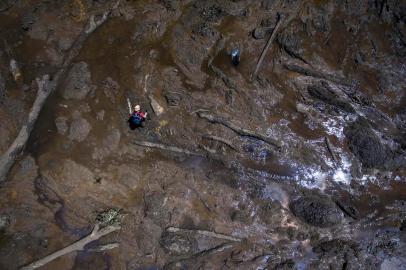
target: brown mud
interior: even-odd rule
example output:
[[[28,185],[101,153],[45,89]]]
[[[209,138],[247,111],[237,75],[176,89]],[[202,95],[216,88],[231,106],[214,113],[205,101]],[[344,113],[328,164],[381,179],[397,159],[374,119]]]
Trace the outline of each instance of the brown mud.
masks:
[[[406,264],[405,244],[406,200],[406,70],[404,60],[406,53],[406,7],[403,1],[215,1],[148,0],[144,1],[122,1],[117,12],[89,37],[55,93],[49,97],[35,126],[23,155],[14,166],[0,189],[0,269],[16,269],[63,247],[90,233],[98,212],[111,208],[120,208],[126,214],[121,230],[89,245],[86,250],[59,258],[40,269],[379,269],[403,269]],[[4,152],[12,142],[25,118],[36,95],[35,78],[54,73],[91,14],[100,12],[110,1],[63,0],[59,1],[17,1],[0,4],[0,150]],[[236,126],[262,134],[280,142],[282,146],[278,149],[257,138],[242,136],[224,125],[205,121],[197,112],[203,109],[220,116]],[[145,127],[132,131],[128,127],[127,98],[149,112]],[[256,78],[252,78],[252,72],[278,18],[283,20],[292,15],[294,19],[282,27],[266,56]],[[135,140],[158,143],[205,155],[195,156],[134,145]],[[102,252],[91,251],[95,246],[118,241],[119,248]],[[229,54],[234,47],[241,50],[241,64],[233,67]],[[17,60],[22,76],[16,82],[10,71],[11,59]],[[203,230],[238,239],[233,241],[201,234]],[[164,109],[162,115],[155,115],[151,97]],[[207,135],[219,137],[232,144],[208,139]],[[184,229],[177,232],[169,231],[169,226]],[[329,151],[325,141],[326,136],[332,144]],[[292,71],[287,65],[302,67]],[[338,157],[333,160],[330,150]]]

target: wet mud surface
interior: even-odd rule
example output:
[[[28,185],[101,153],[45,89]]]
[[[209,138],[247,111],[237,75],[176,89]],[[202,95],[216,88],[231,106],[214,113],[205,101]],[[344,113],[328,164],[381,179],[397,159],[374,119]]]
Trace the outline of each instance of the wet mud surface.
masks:
[[[55,92],[47,100],[23,153],[0,188],[0,269],[15,269],[60,249],[91,232],[98,212],[111,208],[121,208],[126,217],[120,231],[103,237],[80,252],[73,252],[46,265],[40,269],[383,269],[405,269],[406,263],[406,5],[404,1],[247,1],[217,1],[145,0],[139,1],[122,1],[112,17],[89,37]],[[36,95],[35,77],[56,72],[70,48],[92,14],[100,14],[112,1],[57,0],[9,1],[0,3],[0,152],[6,151],[24,122]],[[128,128],[127,98],[149,112],[144,127],[133,131]],[[278,22],[282,23],[256,77],[252,75],[261,53]],[[146,141],[185,150],[177,152],[137,145],[134,141]],[[118,242],[119,248],[96,253],[94,246]],[[232,66],[230,52],[237,47],[241,53],[239,66]],[[18,76],[11,68],[13,60],[18,65]]]

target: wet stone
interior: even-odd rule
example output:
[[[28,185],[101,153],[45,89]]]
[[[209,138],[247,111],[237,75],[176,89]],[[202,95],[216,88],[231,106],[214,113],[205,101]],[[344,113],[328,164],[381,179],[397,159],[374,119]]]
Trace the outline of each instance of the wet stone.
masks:
[[[160,242],[161,247],[165,250],[165,252],[169,254],[174,256],[185,255],[190,255],[198,251],[198,244],[195,238],[192,237],[185,233],[180,233],[164,232],[161,237]]]
[[[165,91],[164,95],[167,102],[169,106],[177,106],[179,105],[182,98],[181,94],[174,92],[169,91]]]
[[[337,208],[333,202],[326,197],[315,195],[308,196],[302,197],[294,201],[290,204],[290,208],[295,216],[296,216],[305,222],[311,225],[319,227],[329,227],[340,223],[343,218],[343,213]]]
[[[59,134],[64,135],[68,130],[67,118],[65,117],[59,117],[55,119],[55,123],[57,130]]]
[[[348,139],[349,148],[353,153],[361,162],[364,167],[369,168],[376,168],[383,167],[390,158],[390,151],[384,147],[377,136],[370,127],[366,120],[361,118],[355,122],[349,125],[345,130],[345,134]]]
[[[63,98],[68,99],[80,99],[78,100],[84,99],[89,92],[94,88],[91,84],[91,74],[88,68],[88,65],[84,62],[74,63],[65,81],[66,83],[62,93]]]
[[[79,142],[80,142],[84,141],[87,137],[91,129],[91,127],[89,123],[86,119],[82,118],[79,118],[72,121],[69,131],[69,136],[68,134],[69,139]]]

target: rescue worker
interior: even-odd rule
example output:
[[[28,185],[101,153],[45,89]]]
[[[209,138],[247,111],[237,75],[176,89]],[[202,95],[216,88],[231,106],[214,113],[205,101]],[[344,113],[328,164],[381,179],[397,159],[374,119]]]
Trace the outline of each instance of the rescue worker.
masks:
[[[131,114],[130,112],[129,118],[128,120],[130,129],[133,130],[139,127],[143,127],[143,123],[145,120],[147,116],[147,112],[145,112],[145,113],[141,111],[140,105],[136,105],[135,107],[134,105],[134,110]]]

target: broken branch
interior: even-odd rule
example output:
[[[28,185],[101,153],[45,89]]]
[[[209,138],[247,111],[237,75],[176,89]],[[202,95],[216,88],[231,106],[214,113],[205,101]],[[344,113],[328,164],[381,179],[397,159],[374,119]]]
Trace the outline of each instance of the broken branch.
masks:
[[[120,226],[110,226],[103,228],[99,230],[98,222],[91,233],[85,237],[70,245],[45,257],[30,264],[19,269],[22,270],[31,270],[36,269],[62,256],[71,252],[84,250],[84,247],[89,243],[99,239],[103,236],[111,233],[120,229]],[[108,249],[114,248],[118,246],[118,244],[108,246],[107,244]]]
[[[238,134],[242,136],[250,137],[258,139],[267,143],[275,147],[279,148],[282,146],[279,142],[260,133],[242,128],[238,126],[233,123],[226,120],[218,116],[203,112],[198,112],[199,117],[203,118],[209,121],[209,122],[216,123],[220,124],[229,128]]]
[[[262,63],[265,57],[265,56],[276,36],[279,31],[280,25],[281,27],[281,21],[283,20],[278,20],[278,22],[271,35],[266,45],[263,50],[257,63],[251,78],[252,79],[256,78],[257,74]]]
[[[328,138],[329,137],[325,137],[325,141],[327,148],[329,152],[332,157],[333,160],[335,164],[333,165],[337,166],[338,164],[338,160],[333,150],[330,142]]]
[[[231,148],[237,152],[239,152],[238,148],[233,145],[232,142],[226,139],[216,136],[208,134],[204,135],[203,134],[203,138],[209,139],[211,140],[220,142],[226,145]]]
[[[190,155],[200,156],[205,157],[205,155],[201,153],[197,152],[193,152],[186,149],[184,149],[174,146],[170,146],[158,143],[156,143],[145,141],[134,141],[133,144],[137,145],[151,148],[155,148],[169,151],[179,153]]]
[[[236,242],[240,242],[243,240],[242,239],[222,234],[216,233],[211,231],[199,230],[192,230],[175,227],[168,227],[166,230],[166,231],[174,233],[180,232],[187,233],[195,233],[206,236],[221,239]]]

